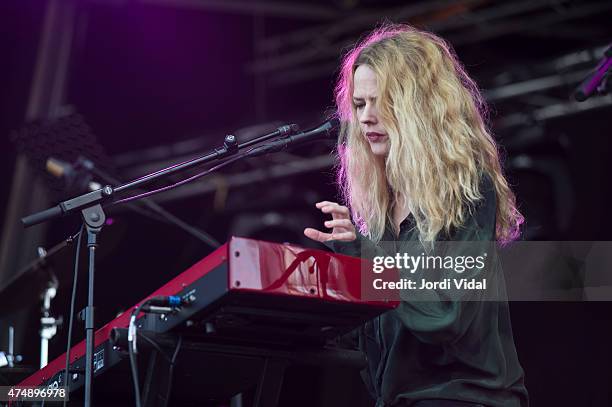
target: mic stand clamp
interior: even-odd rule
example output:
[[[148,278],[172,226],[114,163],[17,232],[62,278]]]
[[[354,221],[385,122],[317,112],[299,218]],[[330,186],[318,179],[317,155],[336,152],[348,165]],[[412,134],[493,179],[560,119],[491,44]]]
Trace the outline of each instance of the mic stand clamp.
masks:
[[[111,186],[107,185],[102,188],[76,197],[62,202],[58,205],[22,218],[22,222],[25,226],[29,226],[56,218],[81,210],[81,211],[96,204],[100,204],[111,199],[114,193],[114,189]]]

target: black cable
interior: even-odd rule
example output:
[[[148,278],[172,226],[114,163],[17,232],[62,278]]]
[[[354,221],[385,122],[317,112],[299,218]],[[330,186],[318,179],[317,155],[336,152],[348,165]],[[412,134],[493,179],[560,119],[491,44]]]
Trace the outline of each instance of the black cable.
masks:
[[[137,333],[139,337],[140,338],[146,341],[157,350],[160,355],[169,363],[171,363],[171,357],[170,357],[164,352],[159,344],[147,336],[140,333]]]
[[[130,362],[130,365],[133,382],[135,397],[135,403],[136,407],[141,407],[140,391],[139,384],[139,378],[137,362],[136,354],[134,353],[133,344],[128,341],[128,350]],[[146,300],[135,308],[132,312],[130,322],[131,324],[132,319],[138,316],[144,306],[148,304],[151,300]],[[135,320],[133,324],[136,324]]]
[[[121,199],[114,201],[111,205],[118,205],[116,204],[126,203],[137,199],[141,199],[161,192],[175,188],[200,178],[243,158],[248,157],[254,149],[253,147],[245,152],[229,159],[221,163],[195,175],[182,180],[167,186],[163,187],[143,193],[131,196]]]
[[[129,332],[132,328],[132,323],[136,331],[130,342],[131,335],[128,331],[128,351],[135,395],[135,401],[136,407],[141,407],[141,402],[138,370],[136,353],[134,351],[134,343],[133,343],[138,335],[136,322],[136,318],[145,307],[160,297],[152,297],[139,304],[132,312],[130,318],[130,323]],[[156,342],[144,335],[140,335],[140,337],[146,340],[170,363],[169,376],[169,382],[167,390],[167,397],[169,397],[171,389],[171,383],[174,365],[182,344],[182,336],[180,336],[171,360]],[[166,405],[168,398],[166,398],[165,406]]]
[[[78,233],[77,245],[75,253],[75,257],[73,277],[73,282],[69,315],[68,334],[66,356],[65,365],[64,386],[68,393],[68,383],[70,360],[71,340],[75,306],[79,264],[81,243],[84,230],[84,223]],[[63,402],[63,407],[66,407],[67,399],[66,397]]]
[[[165,401],[164,403],[164,407],[167,407],[171,394],[172,385],[173,379],[174,366],[184,338],[180,335],[176,347],[170,363],[168,375],[168,382]]]
[[[138,371],[136,356],[131,345],[132,344],[128,344],[128,349],[130,362],[131,370],[133,381],[135,397],[135,401],[136,407],[141,407],[140,392],[139,386]]]

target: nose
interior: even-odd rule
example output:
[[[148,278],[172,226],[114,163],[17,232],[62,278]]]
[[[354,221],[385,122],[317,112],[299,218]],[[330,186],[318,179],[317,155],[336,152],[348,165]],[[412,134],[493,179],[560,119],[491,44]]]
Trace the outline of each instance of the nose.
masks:
[[[375,107],[373,103],[367,102],[363,108],[363,109],[359,118],[360,123],[365,125],[370,124],[376,124],[377,122],[376,112]]]

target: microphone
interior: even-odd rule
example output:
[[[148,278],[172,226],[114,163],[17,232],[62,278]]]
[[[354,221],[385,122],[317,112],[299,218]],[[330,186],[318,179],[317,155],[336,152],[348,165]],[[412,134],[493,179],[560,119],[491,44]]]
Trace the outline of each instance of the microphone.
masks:
[[[57,178],[61,178],[65,176],[71,176],[74,172],[71,165],[63,160],[57,159],[53,157],[49,157],[46,162],[46,169],[49,173]]]
[[[323,139],[334,139],[337,135],[337,130],[340,124],[339,119],[335,118],[327,121],[313,129],[284,137],[263,145],[257,147],[247,155],[249,157],[253,157],[263,155],[274,152],[282,151],[290,146]]]
[[[326,138],[330,139],[336,137],[337,135],[336,131],[340,124],[339,119],[336,118],[328,120],[319,126],[311,130],[305,132],[301,132],[294,135],[288,137],[291,141],[291,143],[298,143],[307,142],[313,140]]]
[[[277,129],[273,134],[283,136],[285,136],[296,132],[299,131],[299,126],[296,124],[290,124],[288,125],[284,125],[278,128]]]
[[[592,73],[589,74],[580,84],[576,89],[574,93],[574,97],[577,101],[582,102],[586,100],[594,94],[598,92],[603,94],[606,90],[606,76],[612,67],[612,45],[610,45],[604,53],[604,57],[597,66]]]
[[[86,160],[79,158],[75,164],[71,164],[55,157],[49,157],[46,162],[46,170],[52,175],[57,178],[64,179],[67,191],[74,191],[78,192],[89,191],[100,189],[102,185],[96,182],[92,182],[91,168],[92,164]]]
[[[240,144],[239,144],[238,148],[241,150],[252,145],[260,143],[276,137],[285,137],[289,135],[297,133],[299,130],[299,125],[295,124],[282,125],[284,126],[279,127],[274,131],[265,135]]]

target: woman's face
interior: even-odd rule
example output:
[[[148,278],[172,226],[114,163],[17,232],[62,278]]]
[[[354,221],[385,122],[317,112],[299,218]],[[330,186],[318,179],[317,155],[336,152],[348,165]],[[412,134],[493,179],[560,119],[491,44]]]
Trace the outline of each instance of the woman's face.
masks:
[[[378,94],[377,78],[374,71],[368,65],[359,65],[355,71],[354,76],[354,81],[353,102],[356,109],[357,115],[363,135],[367,140],[374,155],[384,157],[388,154],[390,146],[389,137],[380,120],[377,106]]]

